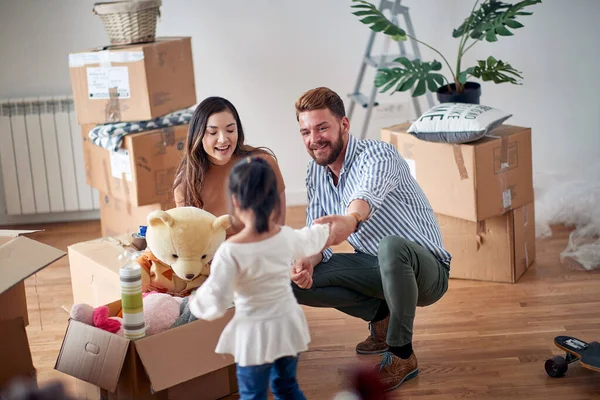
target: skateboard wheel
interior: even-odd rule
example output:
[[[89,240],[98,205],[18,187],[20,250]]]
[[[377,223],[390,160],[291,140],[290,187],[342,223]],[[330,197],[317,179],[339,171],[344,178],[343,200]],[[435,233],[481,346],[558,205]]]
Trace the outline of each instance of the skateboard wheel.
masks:
[[[545,370],[549,376],[555,378],[563,376],[567,372],[568,366],[566,359],[561,356],[556,356],[551,359],[548,359],[545,363]]]

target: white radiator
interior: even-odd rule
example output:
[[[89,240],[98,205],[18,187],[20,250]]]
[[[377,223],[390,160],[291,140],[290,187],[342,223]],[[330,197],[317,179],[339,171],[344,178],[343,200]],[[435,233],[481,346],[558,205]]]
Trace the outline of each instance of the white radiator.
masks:
[[[19,99],[0,100],[0,158],[7,215],[24,215],[99,210],[98,192],[86,184],[81,135],[81,130],[76,117],[72,98],[68,96],[56,96]]]

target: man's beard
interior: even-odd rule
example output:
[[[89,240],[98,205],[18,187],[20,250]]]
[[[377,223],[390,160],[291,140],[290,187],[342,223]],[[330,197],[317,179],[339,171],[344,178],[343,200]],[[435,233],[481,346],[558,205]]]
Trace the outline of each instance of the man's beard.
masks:
[[[323,141],[317,142],[312,145],[318,147],[324,144],[328,145],[330,148],[330,152],[328,157],[317,158],[315,155],[315,150],[311,148],[310,154],[313,159],[318,165],[322,166],[326,166],[331,164],[335,162],[341,153],[343,149],[344,143],[342,137],[342,130],[340,129],[338,138],[335,142]]]

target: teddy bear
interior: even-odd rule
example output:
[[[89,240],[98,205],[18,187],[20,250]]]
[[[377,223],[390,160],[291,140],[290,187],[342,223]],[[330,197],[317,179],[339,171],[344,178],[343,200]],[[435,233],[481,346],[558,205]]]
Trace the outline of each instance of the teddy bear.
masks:
[[[210,273],[210,264],[217,248],[226,239],[226,230],[231,226],[230,215],[225,215],[217,217],[207,211],[194,207],[179,207],[167,210],[157,210],[148,214],[147,219],[146,238],[147,247],[136,260],[142,268],[142,292],[155,291],[181,297],[185,297],[200,286],[207,278]]]

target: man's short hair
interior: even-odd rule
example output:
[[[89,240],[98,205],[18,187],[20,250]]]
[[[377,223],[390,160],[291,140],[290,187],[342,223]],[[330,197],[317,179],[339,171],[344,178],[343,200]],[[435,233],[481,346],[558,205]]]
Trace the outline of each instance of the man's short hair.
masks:
[[[299,113],[307,111],[310,111],[322,109],[329,109],[331,113],[340,119],[346,115],[344,105],[342,100],[337,93],[326,87],[318,87],[305,92],[297,101],[295,105],[297,120],[299,119]]]

